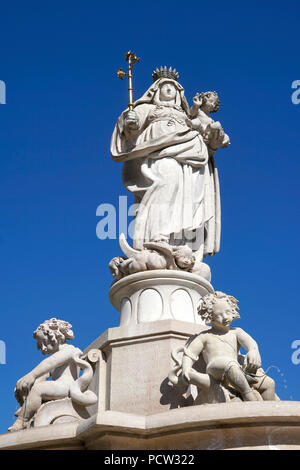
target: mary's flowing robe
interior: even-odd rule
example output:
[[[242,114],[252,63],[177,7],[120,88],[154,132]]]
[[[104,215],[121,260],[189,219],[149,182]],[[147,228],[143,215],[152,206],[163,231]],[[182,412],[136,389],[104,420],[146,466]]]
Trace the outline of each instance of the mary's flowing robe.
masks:
[[[157,81],[135,105],[134,110],[138,118],[138,130],[127,129],[125,123],[126,110],[120,117],[115,127],[111,143],[111,151],[114,161],[123,162],[123,182],[125,187],[134,194],[137,207],[135,219],[133,243],[135,249],[142,249],[144,242],[163,236],[167,237],[173,245],[188,244],[201,260],[207,254],[214,254],[219,251],[220,233],[220,204],[218,174],[214,161],[208,154],[207,148],[199,132],[188,127],[186,121],[188,110],[181,85],[174,83],[178,91],[175,106],[159,100],[157,94],[160,84],[170,80],[161,79]]]

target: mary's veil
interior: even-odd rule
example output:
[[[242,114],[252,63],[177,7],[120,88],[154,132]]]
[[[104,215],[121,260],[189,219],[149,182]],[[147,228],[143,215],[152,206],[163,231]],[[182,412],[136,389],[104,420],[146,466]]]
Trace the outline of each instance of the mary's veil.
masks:
[[[184,88],[175,80],[168,78],[162,78],[155,81],[148,89],[141,98],[134,102],[134,108],[141,104],[147,103],[150,104],[160,105],[164,104],[160,101],[159,96],[160,87],[165,83],[172,83],[175,87],[177,91],[175,101],[175,105],[183,109],[183,111],[189,116],[189,106],[184,94]]]

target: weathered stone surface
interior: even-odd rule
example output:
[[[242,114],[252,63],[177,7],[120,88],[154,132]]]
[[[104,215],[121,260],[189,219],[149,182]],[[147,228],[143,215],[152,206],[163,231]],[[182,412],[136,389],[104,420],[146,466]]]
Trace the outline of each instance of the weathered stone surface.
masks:
[[[203,297],[198,308],[198,312],[204,322],[212,325],[201,331],[183,346],[176,349],[171,353],[175,364],[168,376],[170,381],[175,385],[191,384],[196,385],[199,392],[197,403],[215,403],[233,400],[253,401],[262,400],[278,400],[275,390],[275,383],[273,379],[267,376],[261,366],[261,359],[259,349],[255,340],[241,328],[234,328],[230,325],[235,319],[240,318],[238,311],[238,300],[232,296],[217,291]],[[246,355],[239,354],[241,346],[247,351]],[[198,368],[193,366],[198,364]]]
[[[138,273],[128,276],[112,284],[110,291],[110,301],[120,313],[120,326],[139,324],[153,321],[171,319],[199,324],[204,324],[197,312],[197,307],[202,297],[209,293],[215,292],[212,285],[205,279],[195,274],[181,271],[156,270]]]
[[[57,419],[61,421],[79,420],[89,416],[84,408],[97,402],[97,397],[94,393],[87,389],[92,379],[93,373],[92,365],[83,358],[83,354],[81,350],[67,343],[67,339],[71,341],[74,337],[71,324],[65,321],[52,318],[39,325],[34,333],[34,337],[37,341],[37,347],[45,355],[50,355],[17,382],[14,394],[20,405],[20,409],[16,412],[17,420],[8,430],[14,432],[23,429],[52,423]],[[79,375],[80,368],[84,374]]]
[[[0,449],[86,449],[133,450],[137,449],[160,450],[216,450],[220,449],[235,450],[300,450],[300,402],[282,401],[280,402],[267,402],[225,403],[176,409],[154,414],[140,415],[111,411],[102,411],[88,420],[78,423],[59,424],[4,434],[0,436]]]
[[[123,173],[123,185],[135,195],[136,210],[133,240],[133,247],[138,250],[143,250],[145,242],[150,242],[162,238],[172,246],[185,245],[191,248],[197,260],[201,260],[208,254],[213,255],[219,251],[220,241],[220,195],[217,169],[212,155],[221,147],[229,146],[229,138],[224,132],[220,123],[213,121],[209,114],[218,110],[220,101],[216,92],[197,93],[193,101],[193,106],[190,112],[183,88],[178,82],[178,77],[171,74],[168,78],[164,72],[156,75],[155,81],[139,100],[135,102],[130,110],[126,109],[118,119],[111,140],[111,155],[116,162],[124,162]]]

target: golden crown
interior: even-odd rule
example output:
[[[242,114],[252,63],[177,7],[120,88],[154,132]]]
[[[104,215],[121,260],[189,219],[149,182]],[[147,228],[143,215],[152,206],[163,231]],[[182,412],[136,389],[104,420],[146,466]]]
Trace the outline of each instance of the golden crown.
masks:
[[[179,77],[178,71],[177,73],[175,68],[173,70],[171,66],[168,70],[166,66],[161,66],[160,69],[158,68],[153,72],[152,77],[154,82],[159,79],[163,78],[167,78],[172,79],[177,81]]]

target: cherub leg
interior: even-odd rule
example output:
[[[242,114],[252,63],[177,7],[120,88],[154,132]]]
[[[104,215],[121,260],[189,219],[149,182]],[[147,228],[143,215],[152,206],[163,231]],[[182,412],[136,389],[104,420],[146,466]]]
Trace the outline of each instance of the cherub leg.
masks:
[[[26,402],[23,406],[24,413],[23,418],[25,421],[29,421],[34,415],[41,405],[43,401],[47,401],[55,399],[65,398],[68,394],[69,390],[69,384],[63,382],[51,381],[47,381],[35,384],[30,391],[27,397]]]
[[[191,368],[189,371],[190,383],[199,387],[202,389],[208,390],[210,388],[211,384],[211,380],[209,375],[207,374],[197,372],[196,370]]]
[[[256,382],[253,386],[260,394],[263,399],[263,400],[267,400],[271,401],[276,400],[275,388],[275,384],[274,380],[266,375],[263,375],[263,377],[260,377],[257,383]],[[260,370],[263,374],[264,373],[262,369],[259,369],[257,373],[260,375],[259,372]]]
[[[238,392],[240,392],[244,401],[257,401],[257,397],[251,388],[243,372],[237,363],[233,363],[228,365],[225,371],[225,374],[230,383],[235,387]]]
[[[17,431],[22,429],[27,428],[29,422],[36,412],[40,407],[43,401],[48,401],[54,399],[64,398],[64,397],[68,396],[69,388],[69,384],[67,383],[55,381],[39,381],[38,379],[31,389],[27,397],[24,397],[24,402],[20,409],[16,412],[17,419],[13,425],[7,430],[12,431]]]

